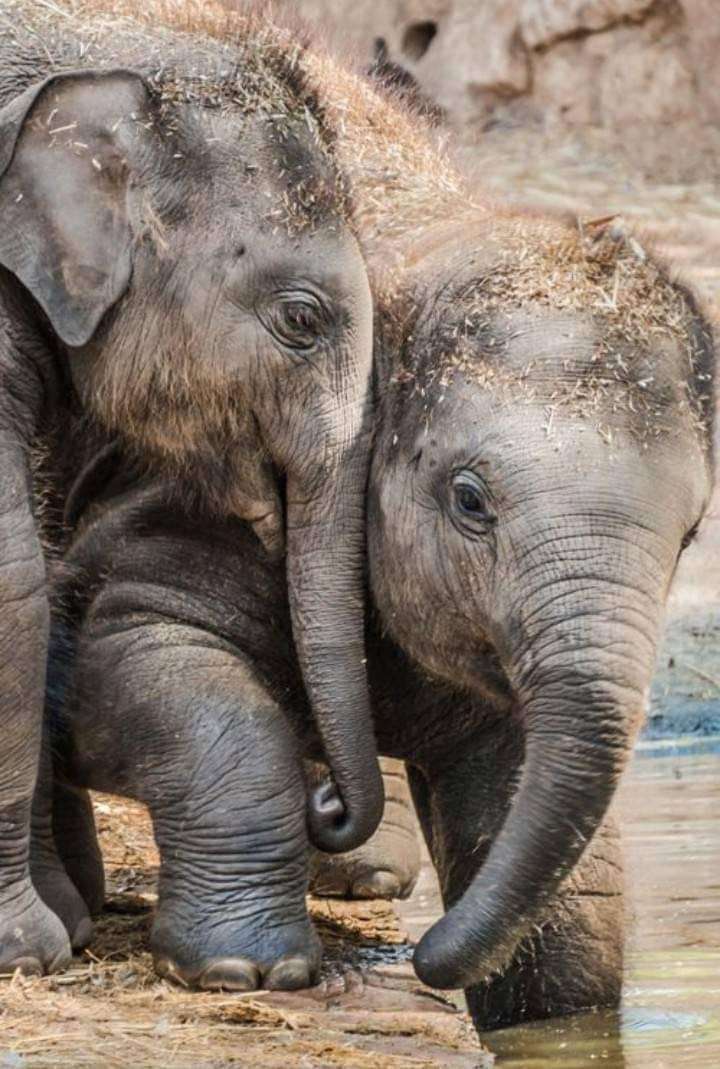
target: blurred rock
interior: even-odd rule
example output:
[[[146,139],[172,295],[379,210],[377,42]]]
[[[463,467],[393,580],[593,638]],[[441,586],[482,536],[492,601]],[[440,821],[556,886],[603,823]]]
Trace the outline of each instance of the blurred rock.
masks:
[[[720,164],[720,4],[715,0],[410,0],[286,0],[312,21],[318,21],[331,37],[349,44],[367,67],[380,46],[389,62],[402,66],[415,78],[421,93],[437,105],[466,143],[488,133],[530,129],[558,137],[601,136],[633,165],[665,181],[718,177]]]
[[[683,0],[683,6],[687,20],[686,24],[689,35],[688,52],[693,70],[697,72],[697,87],[701,108],[701,118],[708,122],[720,124],[720,64],[717,59],[720,54],[720,14],[716,0]]]
[[[607,29],[620,21],[641,19],[653,5],[654,0],[519,0],[519,19],[523,39],[528,48],[546,46],[561,38],[584,32],[595,32]]]

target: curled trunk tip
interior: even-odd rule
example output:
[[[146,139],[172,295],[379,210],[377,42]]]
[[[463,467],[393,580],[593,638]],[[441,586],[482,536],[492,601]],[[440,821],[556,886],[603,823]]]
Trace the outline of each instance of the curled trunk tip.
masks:
[[[542,915],[542,911],[581,856],[605,816],[628,752],[629,730],[611,733],[593,744],[592,712],[584,707],[581,726],[571,729],[569,716],[566,732],[543,734],[542,727],[534,727],[527,737],[525,763],[517,792],[504,823],[484,863],[458,902],[426,933],[415,950],[414,963],[419,978],[430,986],[442,989],[467,987],[486,981],[490,974],[503,971],[513,958],[519,944]],[[575,769],[579,751],[582,755],[582,766]]]

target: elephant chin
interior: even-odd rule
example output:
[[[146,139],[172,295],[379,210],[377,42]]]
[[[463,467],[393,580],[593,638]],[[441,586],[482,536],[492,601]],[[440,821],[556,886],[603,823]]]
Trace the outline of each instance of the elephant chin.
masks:
[[[483,865],[459,901],[420,941],[413,959],[419,978],[433,988],[460,988],[487,981],[490,974],[505,970],[521,941],[541,918],[542,910],[579,859],[607,812],[641,719],[644,687],[630,690],[598,679],[590,683],[571,668],[561,684],[537,689],[536,696],[522,708],[526,732],[525,759],[520,782],[507,818]]]

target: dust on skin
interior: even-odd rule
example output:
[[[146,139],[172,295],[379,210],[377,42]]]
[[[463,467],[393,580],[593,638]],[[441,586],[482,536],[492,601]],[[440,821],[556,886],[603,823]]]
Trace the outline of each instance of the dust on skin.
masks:
[[[449,288],[430,311],[439,320],[434,332],[434,355],[430,368],[425,354],[406,346],[406,356],[392,381],[400,386],[410,381],[426,400],[426,417],[442,399],[455,374],[492,389],[499,400],[546,405],[549,434],[556,411],[588,421],[609,444],[618,425],[623,425],[645,449],[651,439],[695,429],[700,440],[711,417],[712,389],[708,357],[713,341],[693,297],[670,279],[667,273],[616,220],[603,220],[601,226],[521,215],[500,217],[487,226],[484,261],[468,284]],[[555,331],[564,318],[564,360],[559,362],[556,354],[536,357],[532,350],[532,335],[538,334],[538,351],[542,353],[544,321]],[[513,351],[512,343],[525,333],[530,340]],[[572,346],[590,358],[578,360]]]
[[[454,373],[463,373],[492,385],[499,395],[546,403],[550,428],[557,408],[589,420],[610,445],[616,424],[626,425],[638,443],[694,426],[700,439],[711,418],[711,376],[706,362],[713,344],[695,296],[675,281],[658,257],[616,217],[580,221],[538,214],[496,203],[466,181],[439,133],[388,95],[384,97],[350,71],[337,69],[331,56],[316,50],[307,58],[307,69],[338,135],[338,159],[350,182],[354,217],[373,283],[383,340],[378,358],[383,373],[397,385],[418,391],[426,402],[426,419]],[[522,309],[530,317],[558,311],[592,318],[599,337],[588,368],[565,386],[555,373],[544,386],[532,361],[515,368],[503,362],[516,313]],[[444,298],[448,303],[447,332],[437,338],[432,359],[411,345],[413,332],[424,311],[433,316]],[[454,275],[482,245],[481,265],[463,292],[453,290]],[[436,266],[415,292],[413,269],[436,258]],[[671,348],[672,361],[658,360],[658,351]],[[678,371],[660,380],[660,365]]]

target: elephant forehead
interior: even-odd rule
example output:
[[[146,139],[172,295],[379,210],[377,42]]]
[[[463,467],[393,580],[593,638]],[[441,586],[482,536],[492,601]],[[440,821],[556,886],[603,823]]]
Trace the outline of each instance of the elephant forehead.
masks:
[[[602,327],[590,314],[516,310],[494,318],[491,329],[494,345],[480,346],[475,355],[479,362],[490,359],[498,366],[534,379],[555,379],[570,377],[591,367],[597,369],[600,360],[603,337]]]
[[[669,332],[658,332],[650,338],[628,331],[619,331],[598,309],[557,310],[529,301],[523,307],[489,310],[479,321],[466,316],[460,329],[455,329],[451,338],[445,334],[439,340],[442,351],[439,359],[450,372],[454,367],[476,378],[495,375],[498,379],[556,382],[575,377],[597,377],[629,382],[649,379],[652,370],[652,383],[677,379],[677,363],[683,354],[677,338]]]
[[[689,295],[672,281],[633,238],[602,229],[588,232],[530,218],[501,218],[493,227],[487,246],[492,262],[470,256],[465,269],[446,278],[441,286],[435,278],[419,312],[408,370],[421,376],[430,363],[431,377],[444,386],[457,369],[488,386],[506,384],[517,394],[531,390],[540,401],[553,401],[555,388],[586,392],[589,401],[602,403],[605,395],[629,390],[636,395],[629,402],[630,411],[646,397],[661,408],[689,399],[707,424],[711,350],[707,327]]]
[[[294,234],[314,229],[323,224],[341,224],[347,220],[348,210],[343,183],[330,155],[306,124],[287,117],[276,121],[260,115],[246,116],[230,112],[210,113],[198,112],[205,133],[204,164],[199,170],[213,174],[215,191],[214,204],[233,208],[271,230]],[[209,191],[203,181],[203,200],[207,204]]]
[[[675,430],[685,433],[694,425],[702,432],[700,416],[694,395],[694,369],[686,345],[671,331],[659,330],[649,337],[621,331],[599,311],[556,310],[530,303],[521,309],[495,310],[478,326],[443,341],[438,358],[443,371],[436,375],[424,398],[426,408],[434,410],[453,396],[475,394],[477,403],[498,401],[506,419],[511,410],[532,407],[553,410],[553,417],[585,420],[605,435],[622,426],[637,438],[646,441]]]
[[[577,399],[595,400],[601,407],[605,398],[618,400],[616,394],[630,391],[661,406],[676,401],[681,380],[688,378],[688,364],[682,347],[672,334],[659,332],[651,338],[620,332],[597,311],[563,312],[531,307],[496,315],[492,321],[490,340],[475,346],[470,363],[516,385],[520,394],[529,392],[543,402]]]

